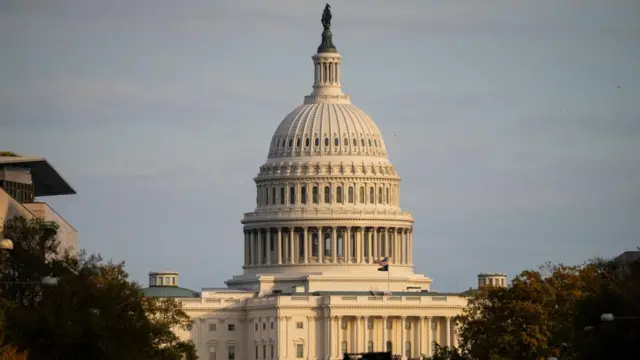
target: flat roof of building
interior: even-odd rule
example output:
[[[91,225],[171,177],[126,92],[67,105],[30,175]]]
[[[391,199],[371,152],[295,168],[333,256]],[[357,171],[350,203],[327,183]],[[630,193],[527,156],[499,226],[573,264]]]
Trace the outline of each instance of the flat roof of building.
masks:
[[[67,195],[77,194],[76,192],[48,162],[45,158],[21,156],[0,156],[0,168],[8,165],[17,167],[28,168],[31,173],[34,186],[34,195],[37,197],[44,196]]]

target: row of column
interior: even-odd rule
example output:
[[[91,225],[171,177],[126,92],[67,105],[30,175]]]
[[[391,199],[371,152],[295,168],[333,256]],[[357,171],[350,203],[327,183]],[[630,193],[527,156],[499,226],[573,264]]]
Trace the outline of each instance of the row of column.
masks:
[[[403,359],[412,358],[419,358],[421,354],[431,355],[434,351],[433,342],[437,343],[441,346],[458,346],[458,340],[457,333],[452,322],[452,317],[406,316],[395,317],[389,316],[331,316],[325,318],[324,353],[326,359],[341,359],[344,352],[354,353],[391,351],[395,355],[401,355]],[[387,348],[387,341],[391,341],[391,349]],[[391,321],[393,322],[390,330],[387,324]],[[411,325],[408,329],[407,322]]]
[[[340,73],[339,61],[324,61],[320,60],[314,64],[314,86],[325,85],[339,85]]]
[[[399,188],[398,184],[390,184],[366,183],[362,184],[341,182],[342,183],[325,183],[317,184],[299,183],[268,185],[261,185],[257,186],[257,207],[272,206],[318,204],[342,204],[387,205],[398,206]]]
[[[288,227],[249,229],[244,231],[244,267],[253,266],[295,264],[335,264],[340,263],[371,264],[376,260],[388,256],[391,264],[412,264],[412,227],[400,228],[374,227]]]

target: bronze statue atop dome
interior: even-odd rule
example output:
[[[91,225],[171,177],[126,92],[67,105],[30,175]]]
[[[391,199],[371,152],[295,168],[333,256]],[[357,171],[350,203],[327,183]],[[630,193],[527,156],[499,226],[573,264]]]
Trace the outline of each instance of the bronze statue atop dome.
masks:
[[[331,26],[332,13],[331,12],[331,6],[327,3],[326,3],[322,16],[321,20],[324,30],[329,30]]]
[[[327,3],[324,9],[321,20],[323,27],[322,37],[322,41],[318,49],[318,53],[337,53],[337,50],[335,46],[332,41],[331,25],[332,15],[331,10],[331,6]]]

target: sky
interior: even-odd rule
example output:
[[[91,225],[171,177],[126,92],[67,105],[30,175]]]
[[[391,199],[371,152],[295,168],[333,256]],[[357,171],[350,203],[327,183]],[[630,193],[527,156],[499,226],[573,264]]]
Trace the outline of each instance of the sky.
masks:
[[[478,0],[405,1],[332,1],[334,42],[342,56],[342,87],[356,105],[371,116],[384,135],[389,157],[402,177],[400,199],[403,210],[414,213],[414,269],[432,278],[435,291],[459,291],[475,285],[478,272],[506,272],[511,278],[524,269],[534,269],[546,262],[578,264],[596,256],[611,257],[640,246],[640,21],[640,3],[636,0]],[[0,1],[0,149],[47,158],[79,194],[45,199],[79,231],[79,247],[115,261],[124,261],[132,278],[146,286],[148,271],[179,270],[181,286],[195,289],[224,286],[223,282],[242,271],[243,234],[240,219],[255,208],[254,177],[266,159],[271,136],[280,122],[311,90],[313,71],[311,58],[320,41],[323,1],[172,1],[168,0],[60,1]]]

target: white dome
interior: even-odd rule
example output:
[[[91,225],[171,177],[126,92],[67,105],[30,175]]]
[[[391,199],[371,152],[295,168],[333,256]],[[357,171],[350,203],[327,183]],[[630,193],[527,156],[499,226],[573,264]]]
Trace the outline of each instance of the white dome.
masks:
[[[317,102],[300,105],[284,118],[277,128],[272,138],[269,153],[269,159],[285,157],[323,155],[348,155],[386,157],[386,150],[381,133],[370,117],[360,109],[349,103]]]

